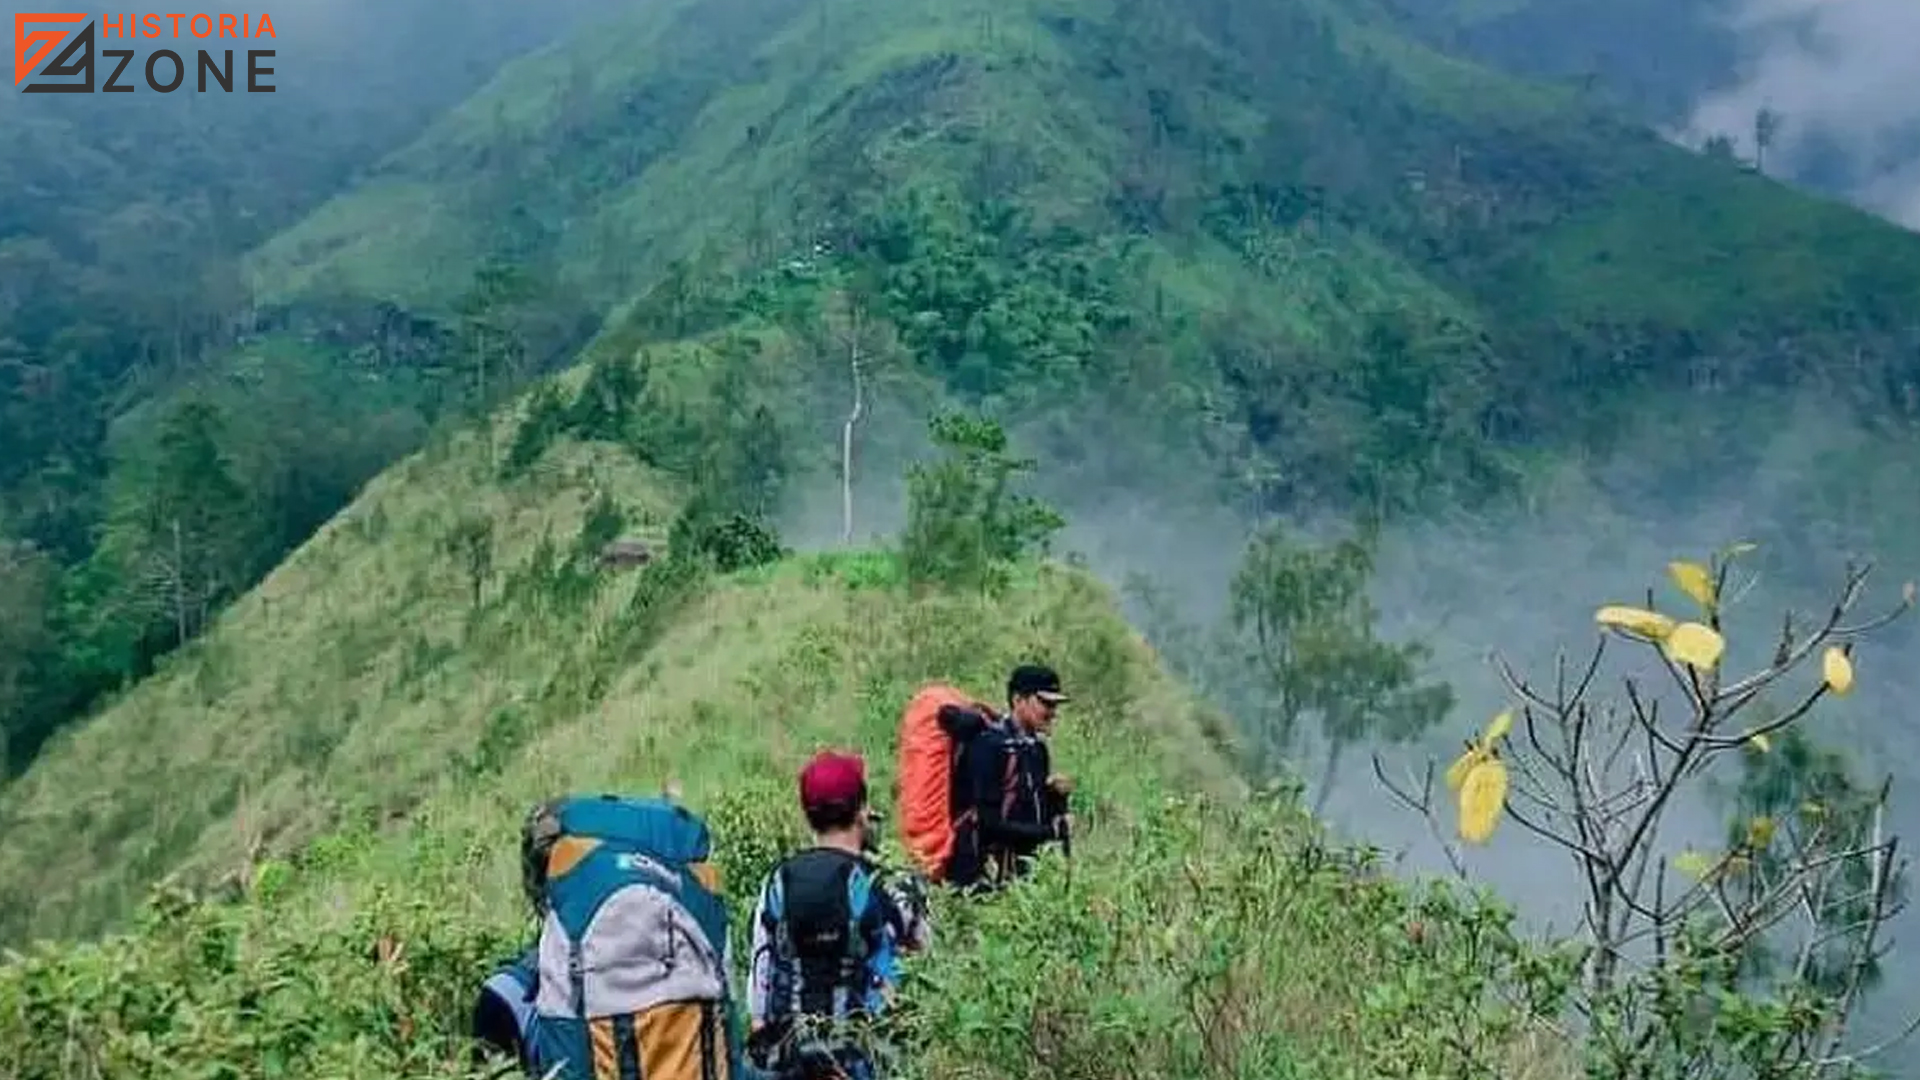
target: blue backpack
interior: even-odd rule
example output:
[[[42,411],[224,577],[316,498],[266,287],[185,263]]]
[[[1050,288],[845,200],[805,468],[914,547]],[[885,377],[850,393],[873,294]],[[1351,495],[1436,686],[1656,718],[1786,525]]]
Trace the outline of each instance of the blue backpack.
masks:
[[[729,1080],[739,1074],[737,1029],[729,980],[728,919],[712,864],[709,828],[698,816],[671,801],[605,795],[573,797],[535,807],[522,830],[523,881],[542,922],[537,948],[538,985],[532,1046],[535,1075],[552,1080],[599,1080],[604,1077],[644,1076],[649,1080]]]

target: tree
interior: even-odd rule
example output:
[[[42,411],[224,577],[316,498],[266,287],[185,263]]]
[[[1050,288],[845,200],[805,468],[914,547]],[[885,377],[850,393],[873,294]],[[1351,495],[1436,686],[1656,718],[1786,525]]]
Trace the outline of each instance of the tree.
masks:
[[[443,541],[443,551],[457,560],[469,587],[471,608],[478,610],[483,602],[485,587],[493,575],[495,543],[493,518],[481,513],[463,514]]]
[[[514,308],[530,294],[531,284],[525,273],[513,265],[492,260],[476,270],[468,288],[455,303],[457,362],[468,382],[466,390],[454,396],[467,410],[483,414],[525,374],[528,349],[514,316]],[[491,425],[484,428],[491,449]]]
[[[709,494],[718,513],[741,513],[756,521],[764,522],[774,516],[783,494],[790,463],[789,437],[782,420],[764,401],[754,360],[760,346],[753,337],[729,337],[716,344],[718,370],[708,396],[709,406],[691,418],[678,456],[695,487]]]
[[[618,443],[627,441],[632,423],[647,391],[649,372],[648,365],[615,349],[606,349],[596,356],[578,393],[566,412],[565,423],[578,438]],[[530,408],[530,415],[538,415],[538,410]],[[543,394],[552,392],[543,386]]]
[[[1888,793],[1885,785],[1864,784],[1843,753],[1817,744],[1801,729],[1793,726],[1779,738],[1752,745],[1743,757],[1741,779],[1733,794],[1727,841],[1730,849],[1742,846],[1758,821],[1763,829],[1805,837],[1824,831],[1832,835],[1836,845],[1849,849],[1872,847]],[[1843,993],[1854,979],[1862,992],[1879,984],[1883,969],[1871,948],[1861,952],[1861,935],[1872,926],[1873,863],[1850,859],[1815,892],[1802,897],[1810,921],[1800,941],[1789,951],[1761,938],[1742,959],[1749,978],[1785,976],[1809,983],[1830,995]],[[1790,872],[1788,853],[1794,845],[1762,845],[1753,855],[1762,878],[1779,878]],[[1895,872],[1889,894],[1900,903],[1905,903],[1906,875]]]
[[[1006,432],[991,419],[944,411],[930,420],[931,438],[944,455],[936,462],[913,465],[908,472],[908,521],[901,547],[908,579],[918,584],[935,584],[994,592],[1008,583],[1008,564],[1032,550],[1045,550],[1052,535],[1066,523],[1052,507],[1013,490],[1014,477],[1033,471],[1036,462],[1009,454]]]
[[[57,674],[57,640],[49,619],[54,597],[56,566],[50,558],[30,545],[0,538],[0,776],[9,766],[20,764],[38,743],[42,714],[39,698]]]
[[[114,503],[101,552],[118,567],[132,616],[142,620],[162,615],[171,621],[175,646],[183,644],[202,628],[215,605],[242,586],[249,578],[257,547],[258,521],[247,492],[236,478],[219,442],[224,426],[218,408],[207,402],[192,398],[177,405],[163,420],[149,460],[129,460],[113,477]]]
[[[842,426],[841,471],[843,514],[843,544],[852,545],[854,538],[853,456],[856,428],[866,414],[868,395],[873,379],[875,365],[891,352],[895,344],[885,324],[872,318],[869,300],[873,287],[865,274],[856,274],[857,281],[830,294],[825,314],[826,331],[830,345],[837,354],[845,357],[849,375],[850,398],[849,409]]]
[[[1867,570],[1851,566],[1826,617],[1801,627],[1789,612],[1768,662],[1733,679],[1722,668],[1729,574],[1750,545],[1737,545],[1703,563],[1673,561],[1668,574],[1697,611],[1677,618],[1656,610],[1650,590],[1645,608],[1608,604],[1595,613],[1603,631],[1589,662],[1572,672],[1562,656],[1552,690],[1536,686],[1496,661],[1519,708],[1502,711],[1447,771],[1446,785],[1458,797],[1459,836],[1483,845],[1506,817],[1568,854],[1585,895],[1582,924],[1570,944],[1584,960],[1572,1003],[1586,1023],[1589,1075],[1608,1078],[1737,1075],[1764,1077],[1851,1075],[1867,1053],[1840,1053],[1840,1044],[1878,956],[1881,932],[1897,910],[1897,839],[1885,834],[1883,815],[1888,790],[1832,785],[1799,766],[1802,793],[1816,794],[1785,816],[1778,813],[1783,787],[1749,773],[1746,809],[1771,811],[1740,820],[1724,852],[1670,851],[1661,832],[1684,791],[1704,784],[1727,755],[1772,753],[1775,742],[1789,743],[1817,704],[1853,689],[1853,643],[1914,605],[1912,583],[1889,615],[1846,623],[1864,588]],[[1626,640],[1644,649],[1659,679],[1671,685],[1676,708],[1665,708],[1641,681],[1626,675],[1619,699],[1601,699],[1593,690],[1609,641]],[[1375,772],[1390,792],[1434,822],[1431,764],[1420,793],[1389,780],[1375,755]],[[1766,950],[1797,922],[1804,937],[1791,965],[1773,964]],[[1811,690],[1791,692],[1784,681],[1817,654],[1821,671]],[[1771,988],[1756,978],[1771,969]],[[1774,707],[1771,694],[1792,695]]]
[[[1262,773],[1294,749],[1302,722],[1316,717],[1329,747],[1314,811],[1323,811],[1345,747],[1367,740],[1404,741],[1440,722],[1453,705],[1453,691],[1445,684],[1421,684],[1417,669],[1429,654],[1419,643],[1395,645],[1374,637],[1375,612],[1364,592],[1372,570],[1373,549],[1371,533],[1317,549],[1296,543],[1277,525],[1261,530],[1250,544],[1232,583],[1232,619],[1234,630],[1252,637],[1262,720],[1253,735],[1253,764]]]
[[[1754,123],[1755,154],[1754,165],[1755,172],[1763,172],[1766,155],[1775,142],[1782,124],[1783,115],[1768,107],[1763,107],[1755,114]]]

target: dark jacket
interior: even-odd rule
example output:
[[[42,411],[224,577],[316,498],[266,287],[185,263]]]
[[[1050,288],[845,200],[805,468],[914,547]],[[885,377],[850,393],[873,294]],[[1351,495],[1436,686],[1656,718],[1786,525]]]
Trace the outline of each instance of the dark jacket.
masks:
[[[1046,786],[1051,773],[1050,752],[1045,740],[1021,731],[1013,719],[996,717],[970,723],[956,716],[950,719],[942,713],[959,746],[954,772],[953,811],[955,843],[946,874],[949,883],[960,888],[978,887],[991,879],[1003,881],[1023,873],[1023,861],[1035,854],[1044,843],[1061,838],[1059,820],[1065,812],[1064,800]]]
[[[498,966],[484,983],[476,998],[470,1020],[470,1034],[476,1040],[482,1061],[488,1052],[513,1059],[519,1063],[523,1072],[533,1074],[534,1066],[530,1052],[532,1026],[538,1021],[532,1005],[538,983],[537,948],[529,948],[519,956]]]

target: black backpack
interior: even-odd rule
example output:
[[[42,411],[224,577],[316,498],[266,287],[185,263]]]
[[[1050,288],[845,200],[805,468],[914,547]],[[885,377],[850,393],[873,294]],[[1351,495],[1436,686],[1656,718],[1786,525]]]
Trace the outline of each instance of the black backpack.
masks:
[[[784,1072],[805,1061],[841,1053],[847,1044],[847,1024],[879,1012],[880,977],[870,964],[869,934],[876,914],[876,891],[882,887],[877,868],[862,857],[833,849],[815,848],[788,859],[770,875],[761,917],[767,935],[771,973],[765,1028],[753,1039],[753,1053],[764,1067]]]

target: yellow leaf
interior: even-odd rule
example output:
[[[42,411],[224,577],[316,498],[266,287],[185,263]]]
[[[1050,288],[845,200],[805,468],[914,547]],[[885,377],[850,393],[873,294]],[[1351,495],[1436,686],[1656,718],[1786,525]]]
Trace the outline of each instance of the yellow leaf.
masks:
[[[1674,620],[1659,613],[1642,609],[1610,604],[1599,609],[1595,617],[1601,624],[1618,628],[1654,640],[1664,639],[1675,628]]]
[[[1498,714],[1491,722],[1483,739],[1482,746],[1489,746],[1494,742],[1508,735],[1511,730],[1513,721],[1512,709],[1507,709]]]
[[[1445,781],[1450,791],[1459,792],[1468,773],[1473,767],[1488,756],[1485,750],[1478,746],[1472,746],[1465,752],[1450,766],[1445,775]]]
[[[1770,843],[1775,831],[1775,823],[1771,817],[1761,816],[1752,820],[1749,825],[1748,836],[1748,844],[1755,849],[1765,849]]]
[[[1679,853],[1672,861],[1674,868],[1686,875],[1695,879],[1703,878],[1711,869],[1715,861],[1713,857],[1701,852],[1689,850]]]
[[[1491,836],[1503,812],[1508,783],[1507,769],[1498,758],[1489,757],[1469,770],[1461,790],[1459,831],[1462,838],[1474,844],[1485,843]]]
[[[1679,588],[1704,608],[1710,608],[1714,601],[1714,588],[1709,570],[1697,563],[1686,561],[1674,561],[1669,563],[1669,574]]]
[[[1853,681],[1853,670],[1850,661],[1842,649],[1830,646],[1825,652],[1823,662],[1824,677],[1826,684],[1835,694],[1844,696],[1851,688]]]
[[[1757,734],[1748,739],[1748,744],[1760,753],[1766,753],[1770,751],[1771,747],[1770,739],[1764,734]]]
[[[1720,634],[1703,624],[1689,622],[1678,625],[1666,638],[1664,644],[1666,654],[1672,659],[1702,670],[1711,669],[1718,661],[1724,650],[1724,640]]]
[[[1808,801],[1801,804],[1800,811],[1803,816],[1812,817],[1819,817],[1824,813],[1824,809],[1822,805],[1816,802]]]

